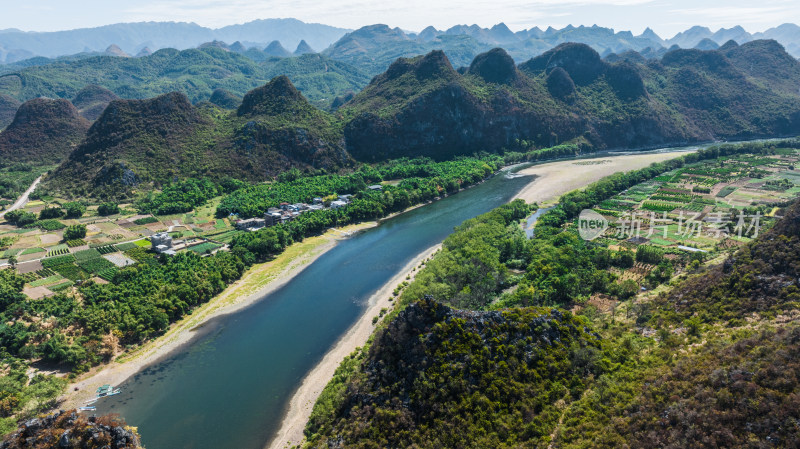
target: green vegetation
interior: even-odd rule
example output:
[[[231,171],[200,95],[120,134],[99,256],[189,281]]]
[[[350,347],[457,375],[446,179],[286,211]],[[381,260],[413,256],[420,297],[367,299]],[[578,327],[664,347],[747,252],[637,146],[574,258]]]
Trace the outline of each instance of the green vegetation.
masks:
[[[60,244],[49,248],[47,255],[47,257],[50,257],[64,255],[69,254],[69,245],[65,244]]]
[[[354,66],[316,54],[289,58],[269,58],[258,63],[245,56],[218,48],[209,47],[181,51],[164,48],[151,55],[139,58],[126,58],[99,56],[34,66],[5,74],[0,79],[0,93],[19,99],[43,97],[73,99],[87,84],[103,86],[122,98],[148,98],[174,91],[183,92],[194,104],[208,99],[215,89],[222,88],[239,96],[279,75],[287,75],[308,98],[326,106],[337,96],[350,91],[358,91],[369,82],[369,76]]]
[[[64,217],[66,213],[63,209],[57,206],[53,207],[47,206],[40,211],[38,216],[39,220],[56,219]]]
[[[140,218],[133,221],[137,225],[143,225],[153,223],[157,223],[158,219],[154,217],[151,216],[149,217]]]
[[[55,231],[63,229],[67,227],[60,221],[56,219],[48,219],[44,220],[39,220],[26,226],[31,227],[37,227],[45,231]]]
[[[736,190],[736,187],[732,186],[727,186],[718,192],[716,196],[720,198],[725,198]]]
[[[86,206],[79,202],[68,202],[63,205],[63,207],[66,213],[66,218],[80,218],[86,211]]]
[[[53,267],[73,262],[75,259],[74,255],[66,253],[68,254],[55,257],[50,257],[42,260],[41,262],[44,268],[53,268]]]
[[[116,248],[114,245],[107,245],[105,246],[97,247],[96,250],[102,255],[111,253],[116,252],[121,249]]]
[[[97,211],[99,215],[103,216],[107,216],[117,214],[120,212],[119,205],[112,203],[103,203],[98,207]]]
[[[509,160],[541,160],[608,148],[652,146],[669,142],[691,142],[706,138],[708,131],[722,138],[785,134],[797,131],[800,100],[764,81],[770,68],[755,73],[736,54],[744,49],[699,53],[688,49],[669,53],[661,64],[605,63],[592,48],[575,43],[561,45],[517,67],[500,49],[477,56],[468,70],[458,73],[441,50],[409,59],[401,58],[334,114],[325,113],[308,102],[285,76],[276,76],[267,84],[247,92],[236,112],[206,103],[193,106],[194,97],[172,92],[149,100],[114,101],[68,160],[47,178],[40,193],[59,197],[125,201],[188,179],[267,181],[294,167],[311,174],[319,169],[339,173],[352,167],[353,159],[366,162],[423,156],[446,160],[462,155],[510,153]],[[209,48],[176,53],[164,50],[159,55],[131,60],[130,64],[179,59],[189,66],[217,63],[215,58],[241,58],[221,50]],[[307,60],[334,73],[335,65],[314,54],[281,62],[289,65]],[[187,210],[193,203],[177,197],[168,202],[165,196],[162,213]],[[781,48],[767,45],[764,63],[789,62]],[[707,92],[713,92],[718,102],[707,102]],[[225,66],[234,73],[242,67]]]
[[[765,66],[756,72],[738,53],[759,44],[751,43],[723,51],[678,50],[665,55],[659,64],[635,61],[608,63],[587,45],[566,42],[518,66],[502,51],[492,51],[476,56],[468,70],[456,71],[442,51],[433,51],[424,56],[399,59],[338,111],[346,121],[344,132],[349,152],[358,161],[377,161],[406,156],[426,156],[448,159],[456,155],[489,152],[525,151],[562,144],[573,144],[597,149],[653,146],[665,141],[691,141],[701,139],[699,129],[713,129],[716,136],[772,135],[786,125],[772,115],[777,111],[800,111],[800,98],[795,94],[789,96],[773,82],[765,81],[773,70],[791,70],[795,78],[800,72],[800,65],[777,46],[764,46],[759,59]]]
[[[37,216],[30,212],[25,211],[18,209],[7,212],[3,217],[9,222],[14,224],[18,227],[25,227],[34,224],[37,220]]]
[[[83,239],[86,235],[87,230],[86,225],[80,224],[72,225],[65,228],[63,236],[64,240],[69,241]],[[74,244],[69,246],[75,246]]]
[[[310,171],[319,169],[334,170],[347,166],[351,161],[343,147],[340,123],[336,118],[312,106],[295,88],[284,75],[245,95],[238,111],[223,111],[207,105],[193,106],[186,97],[178,93],[167,94],[149,100],[112,102],[109,106],[113,111],[100,117],[76,151],[46,181],[41,190],[55,196],[73,198],[90,197],[117,201],[133,199],[136,193],[166,188],[166,195],[150,198],[157,202],[150,209],[166,212],[185,210],[198,198],[181,196],[191,192],[181,192],[179,186],[166,187],[179,181],[206,178],[225,187],[230,178],[262,182],[294,167]]]
[[[77,239],[74,239],[66,241],[67,246],[71,248],[74,247],[82,246],[87,244],[87,242],[81,238]]]
[[[603,364],[597,359],[600,352],[597,337],[586,331],[586,322],[570,314],[547,309],[531,308],[479,315],[451,310],[431,299],[410,305],[376,337],[370,352],[361,363],[363,372],[347,386],[347,392],[330,402],[340,414],[332,421],[327,421],[318,407],[307,430],[312,445],[323,448],[327,442],[320,435],[336,435],[352,447],[509,447],[516,446],[545,447],[550,433],[560,417],[557,401],[575,399],[585,390],[592,376],[601,373]]]
[[[47,166],[34,165],[31,163],[16,163],[14,164],[0,164],[0,197],[9,200],[9,204],[23,193],[34,181],[39,176],[46,171],[53,167]]]
[[[370,343],[345,360],[316,403],[306,433],[309,447],[328,447],[331,443],[349,447],[622,447],[744,447],[761,440],[782,447],[797,438],[797,428],[783,424],[799,417],[792,401],[799,392],[798,326],[782,318],[797,311],[797,263],[800,258],[800,199],[778,214],[784,217],[765,233],[704,267],[702,253],[682,253],[651,243],[609,249],[610,237],[588,242],[579,238],[573,221],[580,210],[622,195],[638,196],[641,203],[654,193],[681,198],[681,188],[660,188],[652,182],[671,182],[684,172],[731,160],[731,167],[746,167],[755,158],[765,167],[776,164],[769,156],[787,143],[721,146],[671,162],[613,176],[561,198],[559,206],[539,218],[534,239],[525,239],[518,223],[526,205],[515,202],[463,223],[409,284],[398,286],[398,309],[384,319]],[[581,343],[570,350],[562,325],[566,319],[584,320],[570,329],[584,332]],[[641,292],[639,287],[658,288],[657,293]],[[565,308],[579,311],[582,317],[574,318]],[[469,310],[451,310],[441,302]],[[549,310],[530,306],[557,306]],[[553,370],[529,372],[546,367]]]
[[[4,358],[3,365],[6,370],[0,380],[0,434],[5,435],[17,428],[17,422],[22,419],[33,417],[55,406],[57,400],[67,383],[66,379],[62,379],[55,376],[39,374],[30,379],[27,374],[28,366],[20,360]]]
[[[531,208],[519,199],[511,203],[463,223],[444,241],[442,250],[404,291],[401,297],[401,304],[408,303],[427,294],[433,295],[439,301],[459,308],[480,309],[485,308],[509,283],[511,275],[507,267],[524,267],[525,249],[528,240],[517,222],[529,215]]]
[[[206,254],[218,249],[221,245],[214,243],[210,242],[206,242],[191,247],[188,249],[199,254]]]
[[[24,103],[17,112],[14,120],[0,135],[0,156],[5,164],[13,165],[17,163],[24,163],[33,166],[60,164],[83,138],[90,125],[70,102],[64,99],[54,100],[46,98],[36,98]],[[0,75],[0,87],[4,78]]]
[[[141,212],[162,215],[178,214],[188,212],[205,205],[208,201],[217,196],[235,191],[248,186],[245,182],[227,177],[218,183],[213,182],[206,178],[200,180],[192,179],[175,182],[167,186],[160,192],[156,194],[151,192],[137,203],[137,207]],[[155,217],[145,217],[134,221],[138,225],[159,222]]]
[[[310,202],[316,197],[325,197],[335,194],[356,194],[355,206],[364,206],[364,202],[378,201],[380,205],[370,206],[380,208],[387,214],[447,193],[454,193],[460,188],[476,183],[495,171],[499,165],[498,160],[469,158],[437,163],[425,158],[409,160],[405,159],[373,167],[365,166],[351,175],[330,175],[307,177],[257,185],[238,190],[223,199],[217,209],[217,217],[223,217],[233,214],[243,218],[261,216],[271,207],[276,207],[283,203]],[[395,179],[403,179],[396,185],[384,185],[382,193],[365,190],[368,184]],[[347,213],[344,211],[324,211],[329,215]],[[324,214],[315,212],[316,217]]]

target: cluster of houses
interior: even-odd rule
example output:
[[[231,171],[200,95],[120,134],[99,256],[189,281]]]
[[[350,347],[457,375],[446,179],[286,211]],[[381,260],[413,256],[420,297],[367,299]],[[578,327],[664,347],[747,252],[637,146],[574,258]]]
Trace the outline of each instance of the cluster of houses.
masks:
[[[289,222],[303,213],[316,210],[321,210],[326,209],[322,198],[317,197],[313,199],[312,204],[302,203],[298,203],[290,204],[285,202],[280,204],[280,207],[272,207],[268,209],[263,218],[250,218],[237,221],[235,225],[237,229],[241,230],[252,231],[259,229]],[[351,201],[353,195],[346,194],[344,195],[339,195],[337,199],[329,203],[328,209],[338,209],[347,206]]]

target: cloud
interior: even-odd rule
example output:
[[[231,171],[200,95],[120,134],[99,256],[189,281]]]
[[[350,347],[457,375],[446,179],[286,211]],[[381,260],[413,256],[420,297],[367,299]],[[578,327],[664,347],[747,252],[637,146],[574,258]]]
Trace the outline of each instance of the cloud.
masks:
[[[670,13],[688,17],[703,17],[705,24],[720,23],[757,23],[783,20],[793,15],[796,15],[796,9],[792,7],[782,6],[770,6],[766,7],[738,7],[716,8],[691,8],[687,9],[671,10]]]

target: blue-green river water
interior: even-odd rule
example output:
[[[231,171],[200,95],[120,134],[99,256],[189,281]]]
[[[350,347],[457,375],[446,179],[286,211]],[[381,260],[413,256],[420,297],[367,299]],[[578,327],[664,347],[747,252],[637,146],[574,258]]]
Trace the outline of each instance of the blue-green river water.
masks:
[[[100,401],[97,405],[97,413],[119,412],[131,425],[137,426],[147,449],[202,448],[261,448],[276,432],[293,393],[303,378],[361,315],[370,296],[394,276],[418,254],[440,242],[464,221],[508,202],[531,178],[525,177],[508,178],[498,174],[483,183],[460,193],[397,216],[341,242],[311,264],[284,286],[246,309],[210,321],[190,343],[138,373],[122,385],[123,393]]]
[[[508,202],[531,180],[528,176],[507,177],[500,174],[470,189],[392,218],[339,243],[308,266],[284,286],[243,310],[211,320],[190,342],[137,374],[122,385],[123,393],[97,402],[97,413],[119,412],[131,425],[137,426],[147,449],[210,448],[250,449],[263,447],[277,431],[292,395],[305,376],[360,317],[371,295],[385,284],[416,256],[444,239],[462,222]],[[693,151],[708,145],[652,151]],[[631,152],[593,154],[598,157],[626,154]]]

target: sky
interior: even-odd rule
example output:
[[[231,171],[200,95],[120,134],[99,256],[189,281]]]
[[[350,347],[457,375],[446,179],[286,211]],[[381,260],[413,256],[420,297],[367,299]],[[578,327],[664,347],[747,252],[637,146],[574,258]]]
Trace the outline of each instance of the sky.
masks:
[[[549,26],[560,28],[567,25],[598,25],[613,28],[618,31],[629,30],[637,34],[649,26],[665,39],[694,25],[707,26],[713,30],[739,25],[753,33],[788,22],[800,24],[800,8],[795,0],[763,0],[759,1],[719,0],[531,0],[265,0],[0,0],[0,29],[15,28],[27,31],[50,31],[90,27],[122,22],[165,21],[193,22],[213,28],[260,19],[293,17],[301,20],[354,29],[365,25],[383,23],[409,31],[419,31],[430,24],[441,30],[459,24],[476,24],[486,27],[503,22],[514,31],[538,26],[543,29]]]

